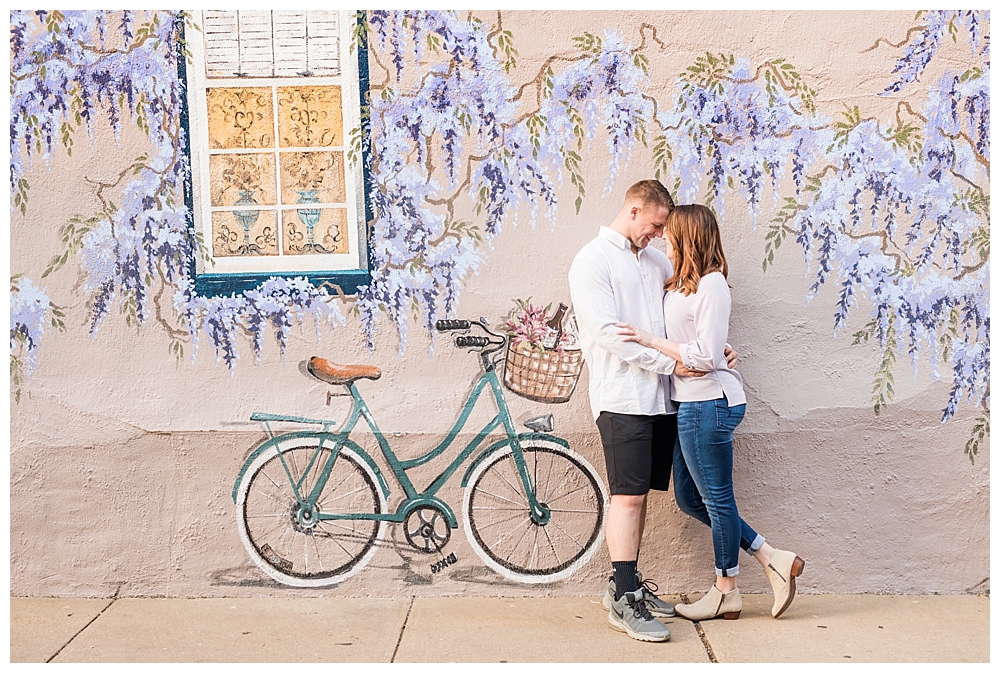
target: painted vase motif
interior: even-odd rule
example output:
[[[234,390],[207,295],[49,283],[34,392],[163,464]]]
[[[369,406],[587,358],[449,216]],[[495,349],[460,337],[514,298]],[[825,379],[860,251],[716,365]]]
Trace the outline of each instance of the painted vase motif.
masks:
[[[249,234],[252,227],[256,222],[260,215],[260,210],[234,210],[233,215],[242,227],[244,234],[243,243],[239,246],[235,252],[240,255],[245,255],[264,254],[264,249],[256,243],[251,243]],[[233,204],[238,206],[257,205],[257,201],[253,197],[255,190],[238,190],[239,198]]]
[[[295,248],[297,252],[308,253],[331,253],[332,251],[315,242],[315,227],[321,216],[321,208],[298,208],[296,212],[301,222],[306,226],[307,240],[301,247]],[[309,190],[295,190],[299,197],[298,204],[312,204],[319,203],[318,190],[311,189]]]

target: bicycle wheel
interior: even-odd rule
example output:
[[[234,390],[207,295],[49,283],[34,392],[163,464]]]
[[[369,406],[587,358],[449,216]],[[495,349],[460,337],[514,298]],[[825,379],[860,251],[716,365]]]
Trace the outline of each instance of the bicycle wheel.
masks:
[[[542,525],[533,522],[522,482],[510,447],[500,450],[476,468],[465,491],[463,507],[466,533],[471,546],[487,565],[507,578],[527,583],[553,582],[569,576],[589,560],[600,544],[608,499],[604,486],[591,465],[576,453],[551,440],[537,439],[522,441],[524,457],[538,500],[551,511],[550,519]]]
[[[299,493],[308,496],[331,453],[331,448],[320,448],[317,438],[298,437],[269,448],[254,461],[240,482],[237,501],[239,535],[252,560],[276,581],[295,587],[321,587],[338,583],[357,573],[372,559],[384,529],[380,521],[360,519],[320,520],[316,514],[377,514],[385,511],[385,499],[369,466],[349,447],[342,448],[313,511],[303,511],[296,498],[292,482],[301,482]]]

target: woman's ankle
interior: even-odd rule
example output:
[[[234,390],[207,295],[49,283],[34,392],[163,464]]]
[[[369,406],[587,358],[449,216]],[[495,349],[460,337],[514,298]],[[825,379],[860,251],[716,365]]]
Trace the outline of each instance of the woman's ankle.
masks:
[[[736,589],[737,589],[737,577],[735,576],[725,577],[717,576],[715,586],[721,593],[728,593]]]
[[[767,567],[775,550],[772,546],[765,542],[755,551],[753,555],[760,565],[765,568]]]

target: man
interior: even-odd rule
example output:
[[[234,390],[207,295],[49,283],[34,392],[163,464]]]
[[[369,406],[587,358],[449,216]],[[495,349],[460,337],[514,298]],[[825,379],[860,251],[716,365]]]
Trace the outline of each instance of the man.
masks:
[[[667,255],[647,245],[653,238],[662,237],[667,217],[675,204],[666,188],[658,180],[644,180],[627,189],[623,207],[610,226],[602,226],[598,235],[575,256],[569,275],[570,289],[579,330],[581,347],[590,372],[590,404],[602,439],[611,496],[605,533],[613,569],[604,601],[611,627],[639,640],[661,642],[670,639],[669,630],[654,617],[674,617],[674,606],[657,598],[637,572],[639,547],[644,528],[648,490],[668,490],[676,431],[676,408],[670,397],[670,375],[701,376],[657,351],[620,339],[615,323],[626,322],[654,334],[664,334],[663,306],[664,282],[673,274]]]

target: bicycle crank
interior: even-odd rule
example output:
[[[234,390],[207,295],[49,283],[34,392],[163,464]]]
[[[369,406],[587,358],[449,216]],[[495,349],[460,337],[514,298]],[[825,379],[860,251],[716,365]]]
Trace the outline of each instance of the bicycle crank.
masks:
[[[444,513],[436,507],[428,506],[422,506],[414,509],[407,516],[404,522],[404,531],[408,543],[415,548],[424,553],[433,553],[439,551],[450,541],[451,531]]]

